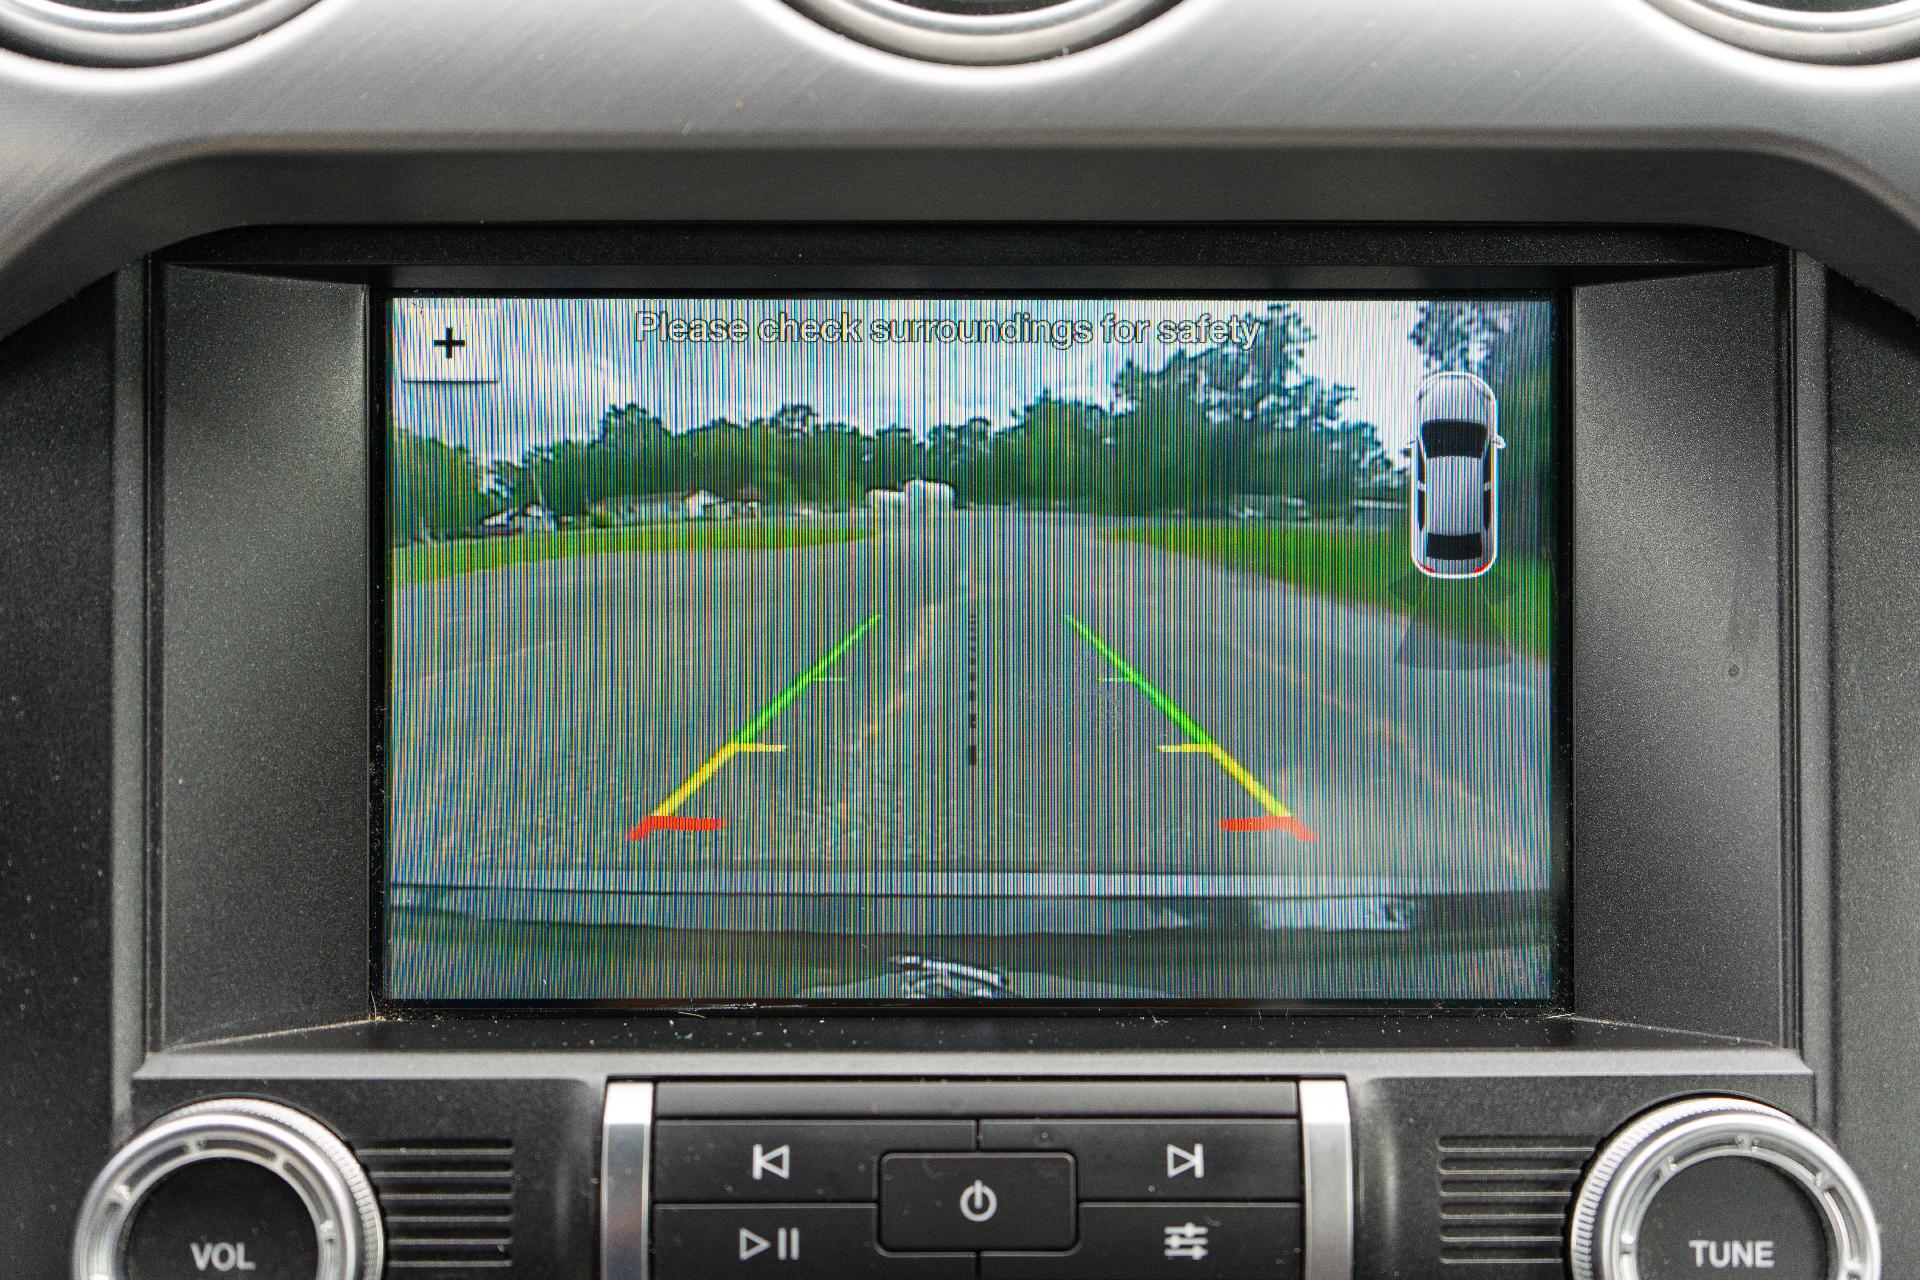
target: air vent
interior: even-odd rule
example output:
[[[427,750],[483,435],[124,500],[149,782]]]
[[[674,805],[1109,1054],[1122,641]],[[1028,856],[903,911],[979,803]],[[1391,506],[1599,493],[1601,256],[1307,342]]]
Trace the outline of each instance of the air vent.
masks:
[[[886,50],[932,61],[968,64],[1005,64],[1039,60],[1083,49],[1136,26],[1171,6],[1174,0],[788,0],[796,8],[844,34]]]
[[[388,1273],[417,1274],[447,1279],[464,1273],[493,1271],[510,1266],[513,1225],[513,1147],[507,1139],[465,1141],[425,1140],[370,1144],[356,1150],[374,1189],[386,1225]]]
[[[1565,1264],[1565,1240],[1571,1203],[1583,1168],[1598,1144],[1566,1138],[1530,1137],[1447,1137],[1439,1141],[1440,1254],[1443,1264],[1486,1277],[1559,1276]]]
[[[0,0],[0,43],[47,58],[90,65],[121,66],[154,65],[193,57],[240,44],[311,4],[314,0]]]
[[[1886,62],[1920,53],[1920,0],[1868,1],[1857,0],[1649,0],[1653,4],[1691,26],[1741,48],[1778,57],[1809,62],[1847,64]]]

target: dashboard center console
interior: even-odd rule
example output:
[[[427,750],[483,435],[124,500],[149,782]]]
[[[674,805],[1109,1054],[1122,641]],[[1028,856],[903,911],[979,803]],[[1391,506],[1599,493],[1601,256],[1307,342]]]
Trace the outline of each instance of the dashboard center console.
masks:
[[[1880,1279],[1883,1228],[1832,1132],[1815,943],[1831,888],[1801,873],[1800,716],[1824,694],[1802,657],[1821,563],[1800,536],[1828,495],[1810,371],[1825,351],[1826,274],[1774,245],[1722,234],[1020,227],[237,232],[180,245],[114,285],[121,530],[142,667],[120,749],[153,785],[127,832],[154,981],[130,1045],[123,1124],[73,1229],[75,1280],[887,1277],[962,1280],[1495,1280]]]

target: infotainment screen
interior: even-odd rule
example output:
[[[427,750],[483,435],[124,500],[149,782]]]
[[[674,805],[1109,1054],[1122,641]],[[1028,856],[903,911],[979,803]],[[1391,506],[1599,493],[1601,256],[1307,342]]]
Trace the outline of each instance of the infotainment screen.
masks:
[[[1560,1000],[1563,867],[1555,772],[1559,432],[1556,306],[1552,296],[401,296],[386,305],[383,837],[383,995],[392,1005],[865,1006],[925,1002],[1268,1007],[1552,1005]]]

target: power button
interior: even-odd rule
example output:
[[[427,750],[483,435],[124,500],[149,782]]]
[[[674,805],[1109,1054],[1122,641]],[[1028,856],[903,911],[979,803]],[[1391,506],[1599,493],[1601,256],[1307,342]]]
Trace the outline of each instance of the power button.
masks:
[[[1055,1250],[1070,1248],[1076,1239],[1074,1158],[1062,1153],[987,1154],[896,1154],[881,1161],[881,1244],[892,1251]]]

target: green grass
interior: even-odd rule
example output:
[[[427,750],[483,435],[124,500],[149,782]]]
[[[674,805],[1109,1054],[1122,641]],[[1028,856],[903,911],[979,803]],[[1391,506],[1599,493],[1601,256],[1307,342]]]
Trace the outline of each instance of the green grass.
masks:
[[[1440,582],[1423,577],[1411,566],[1405,531],[1358,531],[1273,527],[1240,527],[1198,523],[1122,530],[1111,535],[1115,540],[1150,546],[1283,581],[1307,591],[1418,618],[1436,629],[1477,640],[1497,642],[1502,634],[1519,650],[1545,659],[1552,654],[1553,579],[1549,565],[1537,556],[1503,549],[1493,569],[1478,579]]]
[[[822,526],[754,521],[729,523],[649,525],[623,528],[528,532],[519,536],[458,540],[396,548],[391,553],[391,583],[399,588],[459,574],[517,566],[570,557],[639,552],[774,550],[823,545],[868,538],[869,530],[838,524]]]

